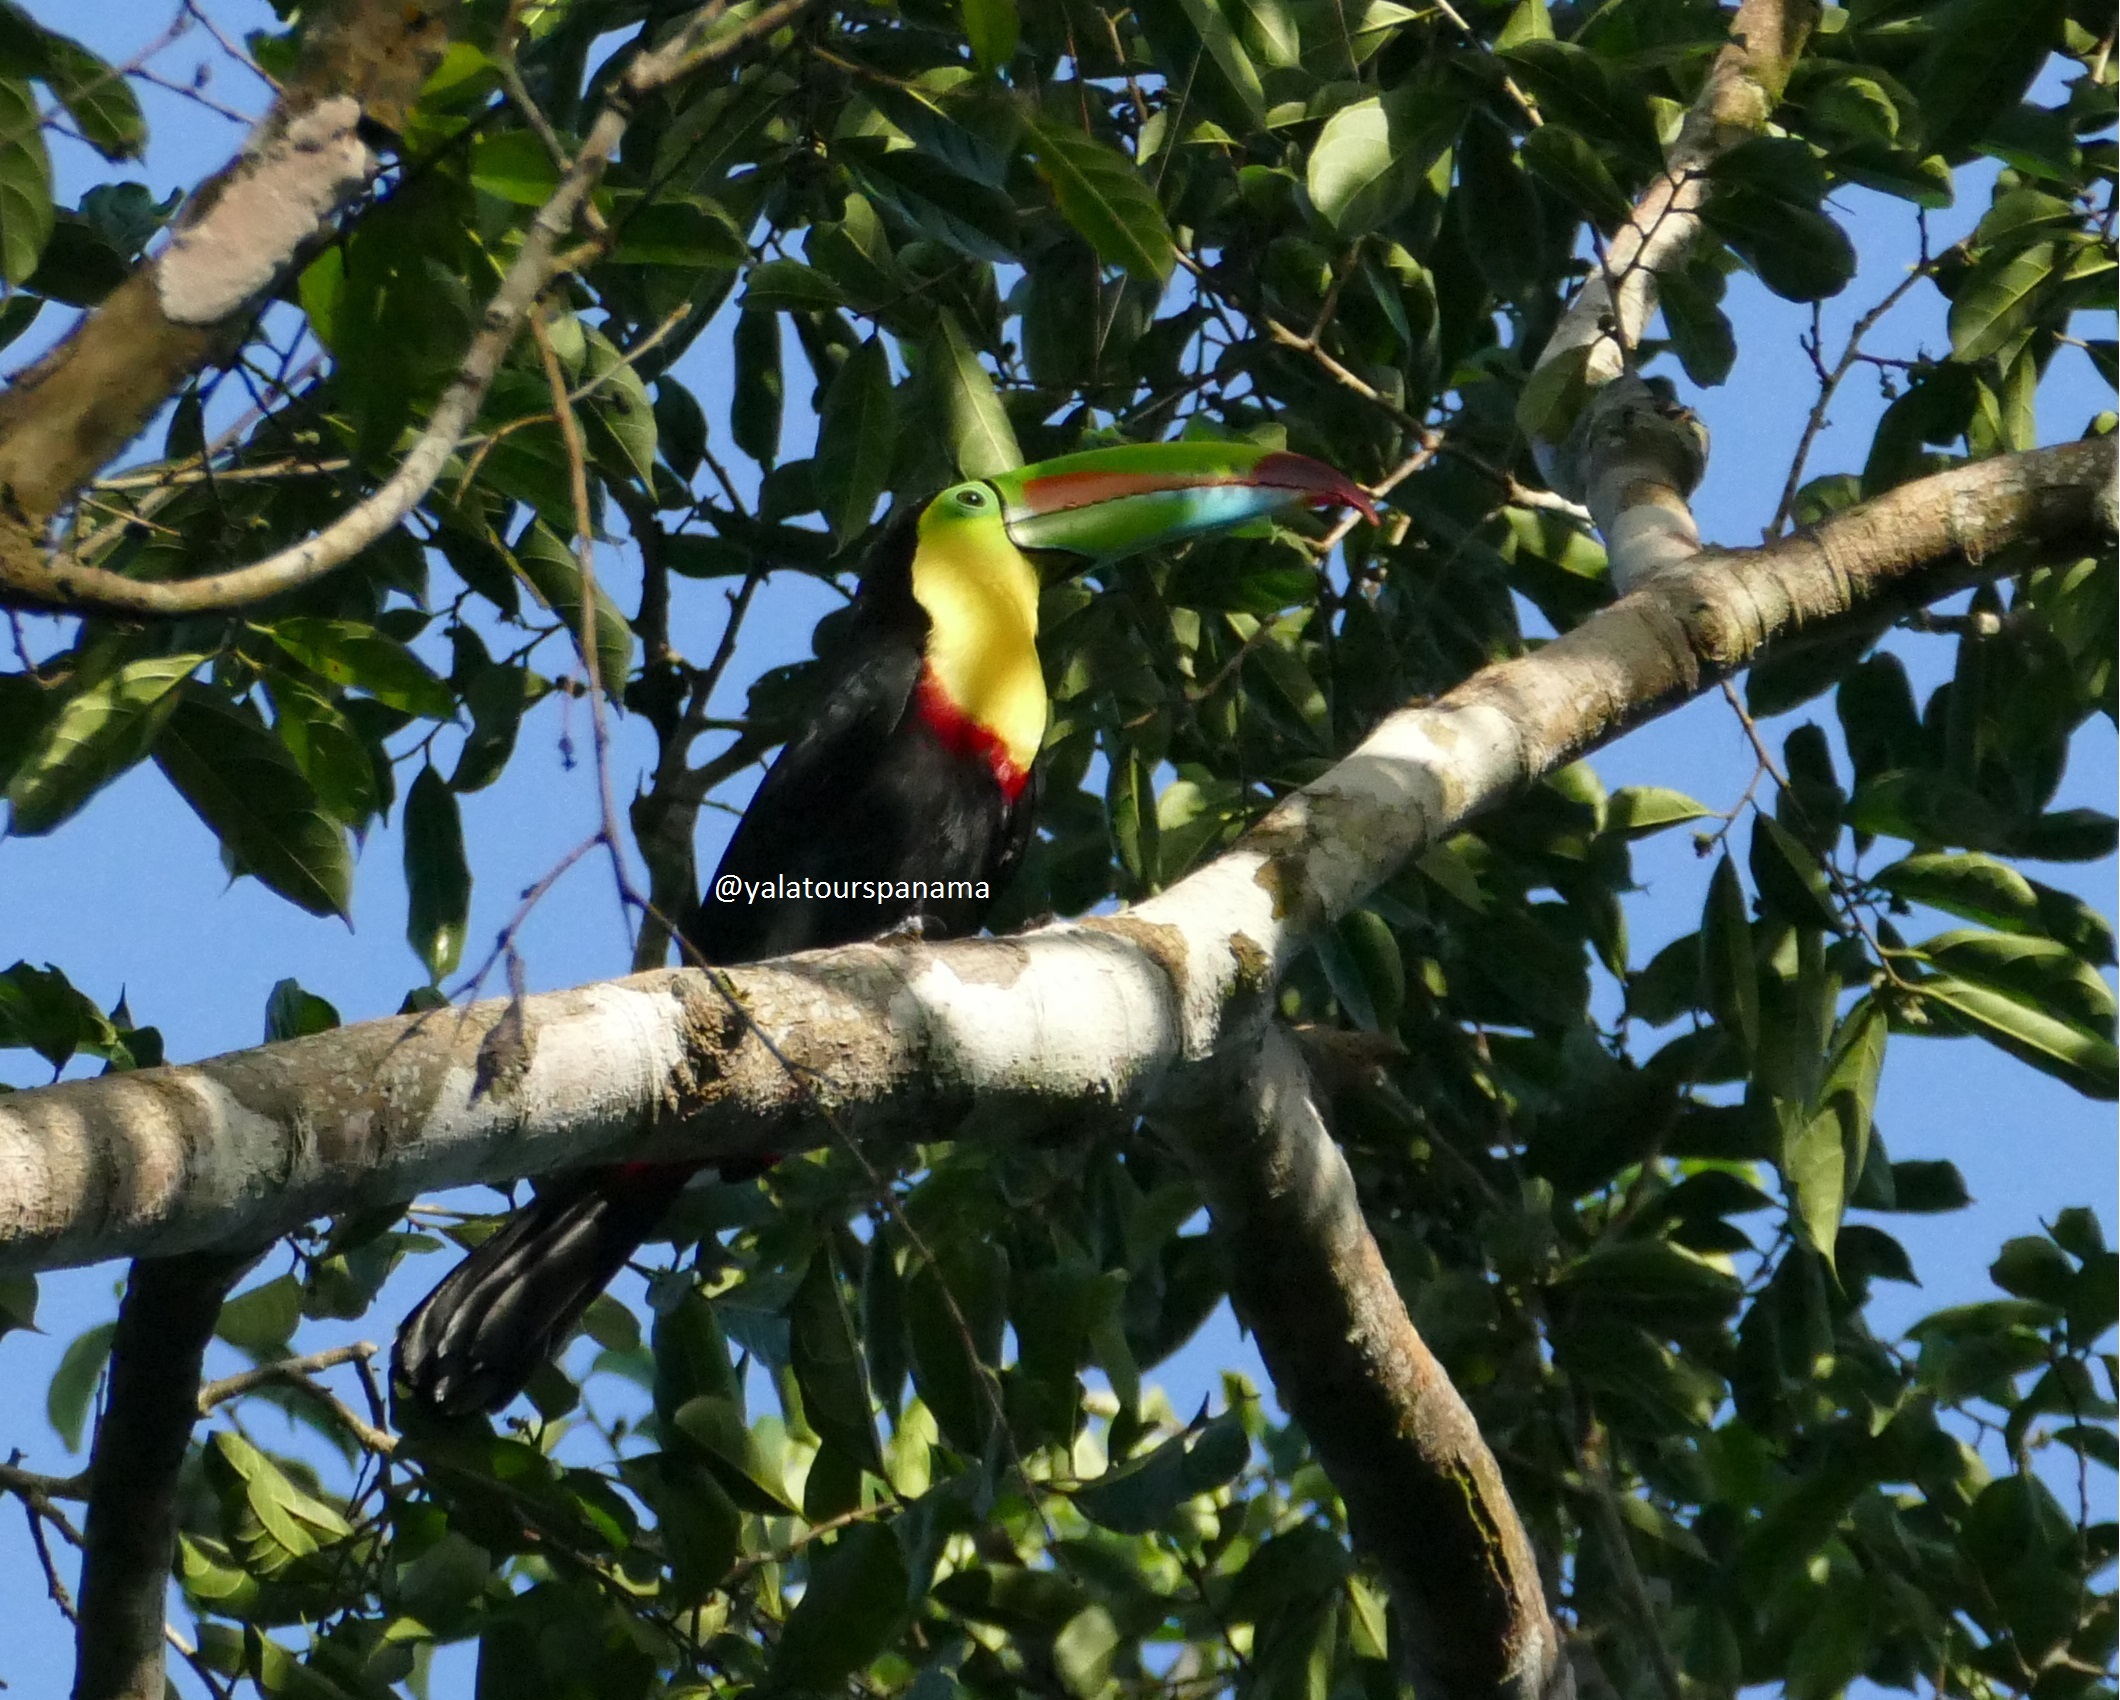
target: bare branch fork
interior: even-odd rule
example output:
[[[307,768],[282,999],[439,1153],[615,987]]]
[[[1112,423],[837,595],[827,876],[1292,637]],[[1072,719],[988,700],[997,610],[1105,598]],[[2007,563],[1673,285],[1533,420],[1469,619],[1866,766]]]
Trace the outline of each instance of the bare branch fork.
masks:
[[[1581,363],[1573,403],[1542,424],[1531,446],[1552,488],[1587,505],[1606,543],[1613,580],[1622,591],[1696,556],[1703,546],[1688,503],[1706,465],[1706,435],[1690,411],[1676,404],[1666,386],[1645,384],[1633,373],[1636,350],[1657,307],[1659,277],[1683,263],[1702,227],[1701,211],[1709,195],[1708,169],[1720,155],[1744,140],[1763,133],[1818,16],[1817,0],[1742,0],[1727,44],[1718,54],[1659,175],[1605,247],[1598,267],[1571,304],[1540,354],[1535,371],[1541,374],[1570,359]]]

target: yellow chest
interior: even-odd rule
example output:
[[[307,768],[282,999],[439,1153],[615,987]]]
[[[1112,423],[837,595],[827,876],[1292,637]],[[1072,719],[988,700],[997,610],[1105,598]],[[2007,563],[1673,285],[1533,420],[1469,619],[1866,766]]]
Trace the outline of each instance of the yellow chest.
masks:
[[[1017,768],[1028,773],[1044,738],[1048,708],[1037,647],[1038,578],[1034,566],[1012,546],[973,546],[973,539],[945,535],[925,537],[913,563],[913,593],[932,623],[925,656],[929,673],[958,711],[992,734]]]

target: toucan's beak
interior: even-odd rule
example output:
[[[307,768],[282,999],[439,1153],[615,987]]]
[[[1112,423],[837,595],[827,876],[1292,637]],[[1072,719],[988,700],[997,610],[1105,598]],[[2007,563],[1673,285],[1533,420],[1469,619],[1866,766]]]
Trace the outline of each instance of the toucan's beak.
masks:
[[[1019,548],[1060,550],[1093,560],[1109,560],[1203,533],[1226,530],[1294,504],[1355,507],[1375,524],[1377,511],[1367,493],[1338,470],[1306,456],[1239,443],[1193,441],[1100,449],[1071,454],[992,477],[1010,538]]]

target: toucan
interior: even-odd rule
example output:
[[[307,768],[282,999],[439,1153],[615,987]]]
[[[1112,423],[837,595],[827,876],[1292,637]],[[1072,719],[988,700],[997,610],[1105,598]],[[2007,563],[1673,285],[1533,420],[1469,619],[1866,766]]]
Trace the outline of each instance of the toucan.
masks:
[[[728,965],[868,939],[915,921],[927,937],[972,932],[1031,841],[1037,760],[1049,711],[1036,639],[1042,565],[1060,557],[1070,575],[1167,542],[1228,529],[1296,504],[1353,506],[1375,519],[1367,493],[1328,464],[1244,443],[1190,441],[1089,450],[955,485],[886,525],[867,559],[842,650],[813,717],[774,760],[731,838],[714,880],[681,932],[700,961]],[[400,1397],[447,1416],[500,1408],[564,1345],[590,1303],[656,1227],[699,1164],[622,1163],[560,1176],[473,1250],[410,1314],[398,1336],[394,1371]],[[716,900],[725,878],[798,884],[789,897],[749,902]],[[882,895],[889,888],[944,885],[942,898]]]

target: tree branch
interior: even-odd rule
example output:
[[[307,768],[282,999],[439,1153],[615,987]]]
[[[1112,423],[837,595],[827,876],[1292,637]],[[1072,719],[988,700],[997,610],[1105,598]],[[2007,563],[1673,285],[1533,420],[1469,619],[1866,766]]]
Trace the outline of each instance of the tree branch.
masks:
[[[0,592],[33,604],[45,599],[17,593],[41,584],[40,533],[67,499],[132,439],[186,376],[225,354],[245,331],[258,302],[304,258],[342,206],[372,183],[381,163],[358,132],[365,120],[396,129],[446,47],[458,8],[453,0],[411,8],[386,0],[344,0],[311,34],[300,70],[233,162],[196,190],[165,250],[142,264],[53,350],[15,378],[0,401]]]
[[[1535,1556],[1476,1420],[1415,1329],[1363,1216],[1353,1178],[1313,1099],[1310,1077],[1294,1038],[1276,1023],[1238,1080],[1234,1101],[1211,1099],[1197,1112],[1166,1119],[1207,1194],[1217,1230],[1229,1243],[1233,1303],[1256,1338],[1283,1403],[1303,1426],[1345,1502],[1356,1537],[1382,1566],[1405,1615],[1414,1688],[1439,1700],[1555,1700],[1573,1693],[1572,1676],[1545,1602]]]
[[[1699,210],[1707,196],[1706,170],[1718,156],[1743,140],[1763,133],[1818,15],[1817,0],[1743,0],[1731,26],[1731,40],[1719,53],[1668,155],[1665,169],[1636,204],[1631,216],[1606,244],[1603,261],[1558,323],[1539,359],[1541,368],[1577,349],[1587,349],[1584,379],[1594,389],[1625,369],[1657,306],[1657,275],[1682,263],[1701,226]]]
[[[1747,138],[1763,134],[1818,15],[1818,0],[1742,0],[1727,45],[1719,52],[1660,173],[1602,251],[1601,261],[1541,350],[1520,414],[1541,470],[1557,493],[1589,505],[1605,538],[1614,582],[1622,591],[1695,555],[1701,546],[1687,500],[1705,468],[1706,434],[1664,386],[1654,395],[1632,375],[1634,354],[1658,303],[1658,276],[1683,264],[1701,228],[1701,209],[1710,193],[1706,172],[1717,157]]]
[[[22,525],[0,525],[0,603],[65,611],[168,618],[230,608],[285,592],[334,570],[397,526],[430,489],[476,417],[503,359],[548,285],[581,256],[560,250],[621,142],[640,98],[735,53],[804,10],[811,0],[782,0],[740,26],[715,34],[729,0],[712,0],[693,13],[661,47],[636,59],[601,110],[575,161],[531,223],[524,244],[484,312],[480,328],[418,439],[378,490],[306,540],[248,566],[195,579],[145,582],[74,560],[46,561],[36,535],[48,514],[130,436],[176,380],[171,376],[119,439],[91,464],[75,465],[64,488],[47,491],[41,508],[15,489]],[[6,451],[10,392],[0,398],[0,486],[11,478]],[[353,102],[342,100],[335,108],[349,138],[359,114]],[[22,382],[45,383],[41,365]],[[276,271],[258,281],[260,290],[273,281]],[[157,266],[179,251],[174,244]],[[207,357],[203,343],[193,364]]]
[[[1135,909],[1001,940],[853,947],[723,972],[742,1017],[699,971],[662,971],[521,1000],[373,1022],[183,1067],[142,1070],[22,1092],[0,1102],[0,1271],[49,1267],[271,1237],[314,1217],[476,1181],[504,1181],[616,1156],[716,1159],[801,1148],[821,1141],[820,1102],[853,1139],[927,1138],[976,1116],[972,1131],[1083,1128],[1085,1105],[1137,1113],[1194,1064],[1251,1041],[1270,1015],[1277,978],[1308,940],[1424,848],[1534,779],[1739,670],[1766,644],[1901,596],[1925,573],[1939,595],[2015,543],[2050,557],[2107,546],[2114,530],[2112,438],[1979,462],[1910,484],[1797,537],[1762,549],[1704,552],[1531,654],[1484,670],[1433,704],[1392,714],[1344,761],[1282,802],[1229,852]],[[522,1066],[495,1084],[480,1047],[513,1007]]]
[[[177,1485],[199,1404],[201,1366],[228,1288],[256,1255],[215,1253],[135,1262],[113,1336],[108,1401],[96,1435],[85,1524],[78,1618],[78,1659],[74,1700],[163,1700],[166,1644],[165,1599],[177,1532]]]

